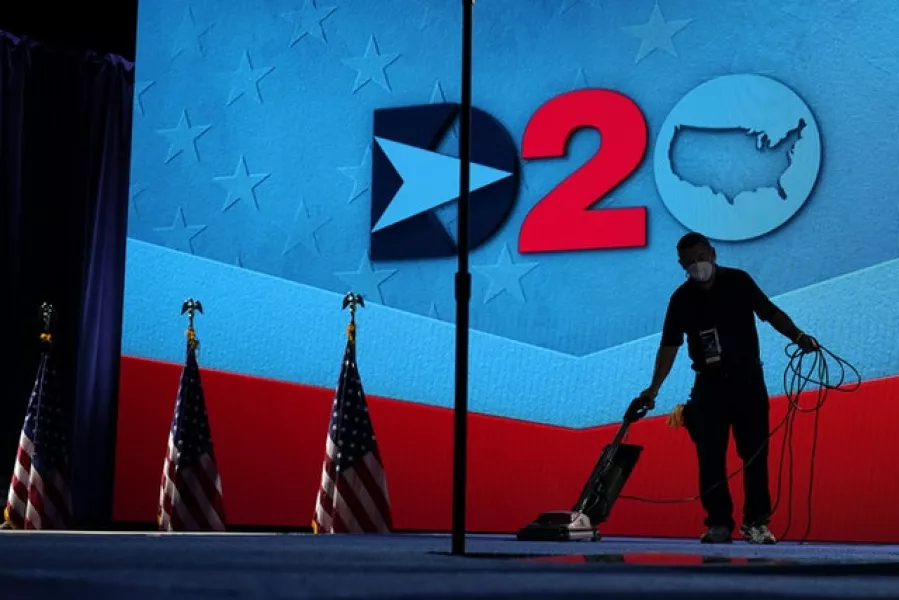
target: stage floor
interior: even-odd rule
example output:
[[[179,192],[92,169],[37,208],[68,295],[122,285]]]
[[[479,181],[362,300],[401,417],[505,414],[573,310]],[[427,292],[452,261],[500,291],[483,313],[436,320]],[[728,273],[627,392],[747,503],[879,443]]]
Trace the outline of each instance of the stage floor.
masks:
[[[466,556],[451,556],[449,535],[317,536],[306,534],[224,534],[218,535],[131,533],[53,533],[4,531],[0,533],[0,596],[12,599],[189,599],[374,598],[612,598],[619,600],[638,598],[899,598],[899,546],[868,545],[782,544],[764,547],[737,542],[724,546],[709,546],[690,540],[608,538],[599,542],[555,543],[517,542],[512,536],[468,536]]]

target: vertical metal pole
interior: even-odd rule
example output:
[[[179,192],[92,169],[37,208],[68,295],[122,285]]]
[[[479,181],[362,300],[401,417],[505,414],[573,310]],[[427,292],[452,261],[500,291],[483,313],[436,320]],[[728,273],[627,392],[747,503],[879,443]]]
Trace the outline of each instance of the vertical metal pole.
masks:
[[[467,469],[468,368],[471,279],[469,268],[469,202],[471,145],[472,55],[472,12],[474,0],[462,0],[463,7],[461,105],[459,144],[460,168],[460,193],[458,207],[458,268],[455,281],[456,313],[455,397],[452,538],[452,554],[465,554]]]

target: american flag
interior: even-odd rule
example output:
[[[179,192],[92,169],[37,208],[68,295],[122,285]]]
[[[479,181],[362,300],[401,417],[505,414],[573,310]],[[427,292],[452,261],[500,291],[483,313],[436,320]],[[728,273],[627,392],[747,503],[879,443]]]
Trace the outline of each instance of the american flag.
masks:
[[[386,478],[356,363],[355,343],[351,324],[350,336],[343,359],[336,395],[332,406],[320,490],[317,498],[313,527],[316,532],[335,533],[387,533],[393,528]]]
[[[42,353],[38,371],[27,409],[4,513],[6,526],[17,529],[46,530],[68,529],[71,525],[72,511],[67,447],[68,441],[68,413],[57,392],[55,385],[55,373],[49,348]]]
[[[186,364],[182,372],[161,480],[158,521],[159,529],[165,531],[225,531],[225,523],[221,480],[216,462],[195,347],[195,343],[192,338],[188,343]]]

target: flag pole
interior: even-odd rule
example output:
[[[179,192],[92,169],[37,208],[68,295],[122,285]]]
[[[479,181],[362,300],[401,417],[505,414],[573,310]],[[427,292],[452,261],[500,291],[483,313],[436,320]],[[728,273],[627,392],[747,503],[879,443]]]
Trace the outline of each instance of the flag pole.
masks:
[[[0,530],[26,529],[30,499],[30,467],[24,467],[19,461],[22,456],[26,456],[33,466],[33,450],[27,450],[20,442],[15,468],[21,467],[28,472],[27,479],[23,481],[13,478],[13,482],[19,485],[10,485],[7,497],[4,501]],[[33,393],[29,399],[26,415],[26,423],[32,411],[36,417],[39,411],[33,411],[34,403],[39,402],[43,395],[42,387],[46,376],[46,369],[48,358],[53,346],[53,327],[55,315],[55,310],[52,304],[45,302],[40,305],[40,318],[42,326],[40,336],[40,360]],[[25,498],[18,496],[17,488],[25,490]],[[21,436],[25,436],[24,425]],[[30,442],[32,449],[34,440]]]
[[[474,0],[463,0],[461,103],[459,146],[460,168],[460,192],[458,210],[458,268],[455,282],[456,304],[456,345],[455,370],[453,499],[452,518],[452,554],[465,554],[467,463],[468,369],[471,280],[469,269],[469,222],[472,88],[472,16]]]
[[[168,442],[162,470],[157,511],[157,529],[166,532],[188,531],[223,532],[228,530],[223,501],[222,482],[214,449],[213,438],[197,355],[200,344],[194,324],[196,316],[205,312],[200,300],[189,298],[182,303],[181,315],[187,314],[186,351],[178,386],[174,412],[168,434]]]

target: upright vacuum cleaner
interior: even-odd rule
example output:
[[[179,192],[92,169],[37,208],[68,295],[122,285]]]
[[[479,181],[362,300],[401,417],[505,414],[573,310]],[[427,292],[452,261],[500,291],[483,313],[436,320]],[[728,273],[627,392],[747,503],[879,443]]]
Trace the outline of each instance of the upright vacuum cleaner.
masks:
[[[553,511],[542,513],[532,522],[519,530],[517,539],[523,541],[573,541],[588,540],[597,541],[602,538],[597,526],[607,519],[614,503],[634,468],[643,450],[642,446],[622,443],[631,425],[644,417],[651,407],[645,399],[637,398],[631,402],[626,412],[621,426],[611,443],[604,448],[577,502],[570,511]]]

